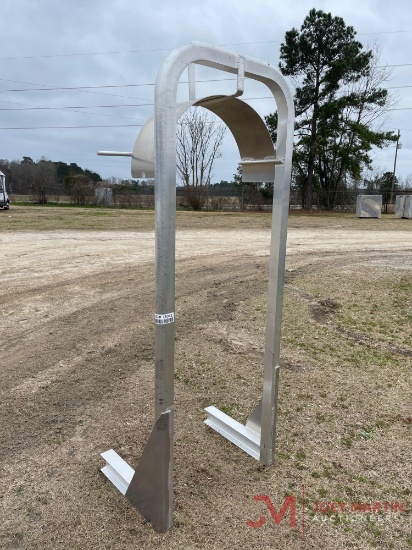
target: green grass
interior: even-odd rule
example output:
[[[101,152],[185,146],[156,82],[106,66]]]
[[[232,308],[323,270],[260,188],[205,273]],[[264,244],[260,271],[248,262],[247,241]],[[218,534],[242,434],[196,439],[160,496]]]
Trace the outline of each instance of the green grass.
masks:
[[[51,202],[45,205],[35,205],[29,202],[13,202],[9,211],[0,211],[0,231],[39,231],[62,230],[113,230],[150,231],[154,229],[154,211],[149,209],[109,208],[91,205],[80,206],[65,202]],[[270,230],[272,222],[272,214],[268,212],[222,212],[177,210],[176,223],[178,229],[212,229],[216,227],[221,230],[254,229],[265,229]],[[316,212],[310,214],[291,211],[289,217],[289,227],[307,229],[315,228],[320,229],[333,227],[340,230],[362,230],[373,231],[406,229],[410,227],[400,223],[405,220],[395,220],[392,215],[383,215],[381,219],[361,220],[356,218],[353,213],[334,213]]]

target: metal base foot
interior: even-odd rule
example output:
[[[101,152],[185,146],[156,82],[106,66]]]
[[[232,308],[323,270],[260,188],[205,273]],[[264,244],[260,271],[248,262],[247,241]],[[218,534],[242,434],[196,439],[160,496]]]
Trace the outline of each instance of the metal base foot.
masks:
[[[251,456],[257,460],[260,460],[260,435],[248,427],[243,425],[213,406],[205,408],[208,416],[204,423],[219,433]]]
[[[131,468],[113,449],[100,454],[106,461],[106,465],[101,470],[106,476],[130,502],[152,525],[157,532],[164,532],[172,528],[172,427],[173,421],[171,408],[159,415],[136,469]]]
[[[112,482],[121,493],[123,495],[125,495],[135,472],[133,468],[129,466],[127,462],[122,459],[115,451],[111,449],[99,455],[106,461],[106,465],[101,470],[104,475]]]

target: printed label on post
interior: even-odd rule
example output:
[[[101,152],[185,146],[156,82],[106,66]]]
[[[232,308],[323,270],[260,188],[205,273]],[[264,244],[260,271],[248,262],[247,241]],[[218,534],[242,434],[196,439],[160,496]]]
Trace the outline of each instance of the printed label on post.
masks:
[[[174,312],[170,313],[164,314],[155,314],[155,323],[158,325],[162,325],[169,324],[174,322]]]

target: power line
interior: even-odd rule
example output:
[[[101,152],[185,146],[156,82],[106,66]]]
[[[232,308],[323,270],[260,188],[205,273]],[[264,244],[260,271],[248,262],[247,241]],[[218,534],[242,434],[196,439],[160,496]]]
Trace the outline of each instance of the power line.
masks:
[[[400,86],[395,86],[387,87],[384,89],[394,89],[411,88],[412,86],[412,85],[404,85]]]
[[[72,86],[68,87],[56,86],[51,86],[44,84],[39,84],[42,86],[47,86],[47,88],[24,88],[0,90],[0,93],[17,92],[46,91],[66,90],[81,91],[88,91],[92,89],[117,88],[132,87],[138,87],[155,86],[155,82],[150,83],[130,84],[101,85],[89,86]],[[196,80],[196,83],[221,82],[226,81],[235,81],[237,78],[221,78],[217,79],[210,79]],[[401,86],[395,86],[387,87],[384,89],[396,89],[411,88],[412,85],[403,85]],[[389,65],[383,65],[379,68],[390,67],[412,66],[412,62],[407,64]],[[119,97],[135,99],[145,101],[145,99],[135,98],[136,97],[123,96],[112,94],[102,94],[105,95],[109,95],[115,97]],[[179,84],[188,84],[188,81],[180,81]],[[0,81],[7,81],[4,79],[0,79]],[[92,93],[99,93],[97,92],[89,92]]]
[[[82,128],[80,129],[89,128],[111,128],[130,127],[134,127],[134,128],[143,126],[143,124],[124,124],[122,125],[90,125],[68,126],[48,126],[26,127],[0,127],[0,130],[26,130],[49,129],[77,129]]]
[[[0,101],[0,103],[5,103],[9,104],[30,106],[31,107],[19,108],[1,108],[0,106],[0,111],[14,111],[37,110],[68,110],[77,109],[100,108],[128,108],[132,107],[153,106],[154,104],[153,102],[134,104],[127,104],[105,105],[84,105],[72,106],[50,107],[39,106],[31,104],[15,102]],[[273,99],[272,96],[260,96],[262,97],[246,98],[241,98],[245,100]],[[386,88],[386,89],[390,89],[411,88],[412,85],[406,85],[404,86],[398,86]],[[405,108],[400,108],[398,109],[390,109],[393,110],[402,110]],[[97,113],[93,114],[99,115],[101,115]],[[92,114],[94,113],[87,113]]]
[[[50,129],[75,129],[98,128],[107,128],[130,127],[142,127],[144,124],[123,124],[121,125],[89,125],[67,126],[47,126],[25,127],[0,127],[0,130],[27,130]],[[412,110],[412,107],[406,107],[402,108],[391,109],[388,111],[395,111]],[[269,96],[266,98],[247,98],[247,100],[274,99]],[[412,131],[412,130],[405,130],[405,129],[401,131]],[[114,117],[117,118],[127,118],[125,117]],[[19,110],[18,108],[14,110]]]
[[[101,108],[126,108],[148,106],[154,106],[153,102],[134,104],[97,105],[86,105],[68,106],[50,107],[41,106],[28,103],[0,101],[2,103],[17,105],[24,105],[24,108],[4,108],[0,107],[0,111],[15,111],[38,110],[71,110],[78,109]],[[258,97],[242,98],[244,101],[268,99],[273,99],[273,96],[262,96]],[[412,108],[406,107],[400,108],[388,109],[391,110],[408,110]],[[411,86],[400,86],[395,88],[410,88]],[[95,114],[101,116],[101,113],[89,113],[88,114]],[[108,114],[103,116],[109,116]]]
[[[131,87],[136,87],[155,86],[155,81],[150,83],[130,84],[102,85],[88,86],[75,86],[67,87],[51,86],[43,84],[40,84],[40,86],[47,86],[47,88],[28,88],[12,89],[0,90],[1,93],[14,92],[41,91],[68,90],[79,90],[84,91],[92,89],[114,88]],[[237,78],[222,78],[218,79],[212,79],[196,80],[196,83],[210,82],[231,81],[235,81]],[[188,84],[188,81],[180,81],[179,84]],[[0,79],[0,81],[9,81],[11,80]],[[106,95],[112,95],[111,93]],[[123,97],[122,95],[117,97]],[[12,81],[15,82],[20,82],[18,81]],[[135,99],[140,99],[138,98],[132,98]]]
[[[154,48],[152,49],[126,50],[99,52],[72,53],[62,54],[49,54],[25,56],[4,57],[0,59],[0,61],[44,58],[73,57],[77,56],[80,57],[100,55],[112,55],[138,53],[148,53],[164,51],[171,51],[175,48]],[[262,41],[244,42],[220,44],[217,45],[225,48],[225,46],[248,45],[269,44],[282,42],[279,40],[270,40],[268,41]],[[362,33],[357,33],[357,36],[392,34],[407,33],[412,32],[412,30],[398,30],[396,31],[382,31]]]
[[[131,107],[152,106],[155,104],[153,103],[132,104],[112,105],[105,105],[83,106],[75,106],[53,107],[48,107],[38,106],[19,108],[1,108],[0,106],[0,111],[15,111],[38,110],[68,110],[77,109],[100,108],[108,108]],[[98,114],[96,113],[86,113],[89,114]]]
[[[273,96],[263,96],[261,97],[243,98],[246,101],[256,100],[267,99],[273,99]],[[405,107],[401,108],[397,108],[387,109],[388,112],[395,111],[408,110],[412,110],[412,107]]]
[[[106,55],[140,53],[147,53],[165,51],[172,51],[174,48],[160,48],[156,49],[127,50],[121,51],[97,52],[79,53],[57,54],[26,56],[6,57],[0,58],[0,61],[13,60],[22,60],[29,59],[48,58],[71,57],[80,56],[78,57],[101,55]],[[281,40],[276,40],[274,41],[244,42],[225,44],[221,44],[217,46],[252,45],[261,44],[277,43]]]
[[[412,63],[405,63],[401,64],[391,64],[376,66],[378,68],[397,67],[401,67],[412,66]]]
[[[135,87],[154,86],[156,83],[150,83],[146,84],[133,84],[111,85],[87,86],[57,87],[59,86],[53,87],[51,86],[47,88],[30,88],[10,89],[0,90],[0,92],[15,92],[38,91],[44,91],[67,90],[80,90],[85,91],[89,89],[115,88]],[[45,84],[41,86],[46,86]]]
[[[20,60],[29,59],[46,58],[69,57],[74,57],[79,56],[79,57],[99,55],[127,54],[134,53],[145,53],[163,51],[172,51],[168,48],[159,48],[157,49],[151,49],[131,50],[119,51],[97,52],[76,53],[60,54],[48,54],[42,55],[26,56],[6,57],[0,58],[0,61],[11,60]]]
[[[77,109],[81,108],[84,109],[88,108],[87,106],[81,107],[46,107],[35,105],[28,103],[9,102],[5,101],[0,101],[0,103],[4,103],[18,105],[23,105],[26,107],[22,109],[18,108],[17,110],[16,108],[12,109],[0,108],[0,110],[9,111],[14,111],[37,110],[42,110],[46,109],[67,111],[72,113],[75,112],[80,114],[84,114],[96,116],[101,116],[113,118],[120,118],[128,120],[138,120],[138,119],[116,115],[112,115],[104,113],[95,113],[88,111],[78,111]]]
[[[44,107],[36,106],[28,108],[18,109],[12,109],[0,108],[0,111],[18,111],[41,110],[66,110],[70,112],[76,112],[80,114],[85,114],[97,116],[104,116],[114,118],[120,118],[128,120],[140,120],[134,118],[100,113],[96,113],[85,111],[78,111],[75,109],[100,108],[125,107],[136,107],[149,105],[153,105],[153,103],[146,103],[148,104],[126,105],[113,105],[97,106],[53,107]],[[144,125],[141,123],[137,123],[136,124],[114,125],[112,126],[96,125],[64,126],[48,126],[26,127],[0,127],[0,130],[17,130],[46,129],[56,129],[60,128],[65,129],[99,128],[108,127],[140,127]],[[249,101],[268,99],[273,99],[272,95],[260,97],[244,98],[242,100]],[[393,111],[412,110],[412,107],[390,109],[389,111]],[[11,103],[19,105],[29,105],[31,104],[8,102],[0,101],[0,103]],[[403,129],[402,131],[412,131],[412,130]]]
[[[153,106],[152,102],[148,103],[134,104],[107,105],[87,106],[82,105],[76,106],[48,107],[35,105],[27,103],[23,103],[0,101],[0,103],[5,103],[26,106],[23,108],[0,108],[0,111],[18,111],[41,110],[66,110],[70,112],[77,112],[81,114],[90,114],[96,116],[105,116],[115,118],[122,118],[128,120],[139,120],[128,117],[124,117],[117,115],[111,115],[100,113],[95,113],[87,111],[77,111],[77,109],[102,108],[117,108],[121,107],[128,108],[132,107]],[[60,128],[64,129],[73,128],[87,128],[110,127],[142,126],[142,124],[134,124],[130,125],[110,126],[85,125],[77,126],[49,126],[27,127],[1,127],[2,130],[21,130],[36,129],[55,129]],[[246,101],[273,99],[273,96],[260,96],[262,97],[242,98]],[[412,110],[412,107],[405,107],[401,108],[395,108],[388,110],[391,111]],[[399,86],[394,88],[408,88],[412,86]],[[214,81],[218,80],[235,80],[233,79],[214,79]],[[208,82],[209,79],[198,81],[199,82]]]
[[[412,32],[412,30],[400,30],[396,31],[381,31],[375,32],[361,33],[357,33],[358,36],[371,35],[391,34],[406,33]]]
[[[116,97],[120,97],[129,99],[142,100],[144,101],[145,99],[115,94],[111,94],[103,92],[92,91],[87,89],[78,89],[82,87],[74,87],[73,90],[76,91],[80,91],[86,93]],[[56,87],[50,85],[44,84],[40,84],[29,82],[21,81],[6,79],[0,79],[0,81],[7,82],[17,82],[22,84],[26,84],[38,86],[43,86],[49,89],[55,89]],[[0,92],[6,92],[11,90],[0,90]]]

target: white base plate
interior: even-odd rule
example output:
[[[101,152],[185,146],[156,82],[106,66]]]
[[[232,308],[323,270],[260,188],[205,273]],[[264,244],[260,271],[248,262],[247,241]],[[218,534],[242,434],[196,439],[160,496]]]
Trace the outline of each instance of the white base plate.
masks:
[[[101,457],[106,461],[106,465],[101,470],[104,475],[115,485],[122,495],[126,495],[125,494],[134,474],[135,470],[126,463],[115,451],[111,449],[101,454]]]
[[[204,423],[216,431],[257,460],[260,460],[260,436],[242,424],[233,419],[215,407],[212,406],[205,408],[208,416]]]

